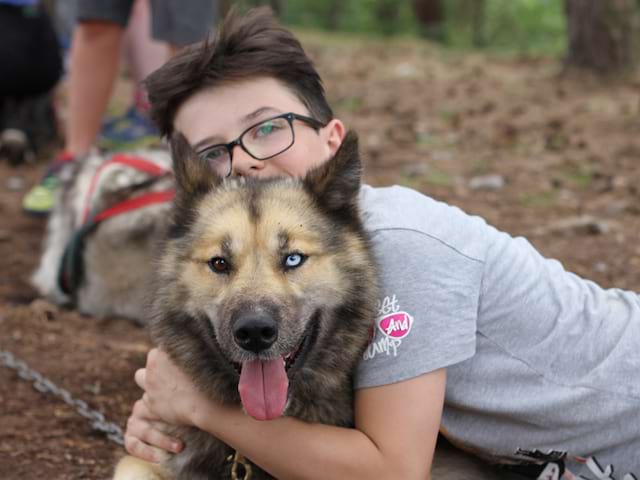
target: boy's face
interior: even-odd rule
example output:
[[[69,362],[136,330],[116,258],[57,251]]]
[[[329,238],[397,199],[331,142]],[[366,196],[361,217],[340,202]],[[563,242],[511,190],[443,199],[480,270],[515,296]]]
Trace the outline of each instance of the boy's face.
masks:
[[[208,147],[218,144],[226,144],[236,139],[248,128],[260,122],[281,114],[292,113],[307,116],[311,116],[302,102],[295,96],[291,90],[273,78],[261,77],[231,84],[227,84],[202,90],[189,97],[178,109],[174,122],[175,129],[181,132],[198,152]],[[239,146],[234,146],[231,175],[269,177],[280,176],[301,177],[308,171],[329,159],[337,150],[344,136],[344,126],[338,119],[334,119],[317,131],[305,122],[298,120],[293,121],[295,136],[295,142],[289,149],[267,160],[257,160],[249,155]]]

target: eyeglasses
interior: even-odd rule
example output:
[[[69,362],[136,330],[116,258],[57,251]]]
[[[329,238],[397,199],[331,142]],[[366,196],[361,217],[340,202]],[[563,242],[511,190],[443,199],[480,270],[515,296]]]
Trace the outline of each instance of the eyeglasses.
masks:
[[[232,171],[233,151],[238,144],[248,155],[257,160],[267,160],[280,154],[289,149],[295,142],[295,132],[293,121],[298,120],[318,130],[326,125],[313,118],[293,113],[286,113],[262,121],[248,128],[235,140],[226,144],[217,144],[206,148],[197,153],[202,160],[208,162],[217,174],[224,177],[229,177]]]

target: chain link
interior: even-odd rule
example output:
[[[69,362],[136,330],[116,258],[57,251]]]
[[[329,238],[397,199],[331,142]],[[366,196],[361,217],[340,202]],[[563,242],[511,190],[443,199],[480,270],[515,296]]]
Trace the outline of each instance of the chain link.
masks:
[[[67,404],[72,407],[83,417],[90,421],[92,428],[98,431],[105,433],[108,439],[119,445],[124,446],[123,430],[117,424],[107,421],[103,413],[90,407],[85,401],[73,397],[71,393],[62,387],[59,387],[49,379],[38,372],[29,367],[25,362],[18,359],[10,352],[0,349],[0,364],[16,371],[19,377],[27,381],[33,382],[34,388],[40,392],[45,394],[49,393],[61,399]]]

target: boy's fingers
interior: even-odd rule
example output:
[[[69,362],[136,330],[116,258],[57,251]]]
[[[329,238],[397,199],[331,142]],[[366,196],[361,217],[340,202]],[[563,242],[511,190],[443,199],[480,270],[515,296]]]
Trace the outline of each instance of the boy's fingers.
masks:
[[[183,441],[172,437],[162,432],[168,427],[161,422],[154,422],[142,420],[132,416],[127,420],[126,436],[139,440],[147,445],[173,453],[179,453],[183,448]]]
[[[141,389],[145,390],[146,369],[145,368],[141,368],[136,371],[134,376],[135,382]]]
[[[125,447],[128,453],[143,460],[153,463],[160,463],[166,460],[169,454],[163,450],[151,446],[146,444],[136,437],[129,435],[125,435]]]
[[[148,409],[142,398],[141,398],[135,402],[132,411],[132,417],[141,418],[139,419],[158,420]]]
[[[140,439],[150,445],[172,453],[179,453],[183,448],[183,443],[178,439],[169,436],[162,432],[160,425],[152,424],[152,426],[144,431],[144,436]]]

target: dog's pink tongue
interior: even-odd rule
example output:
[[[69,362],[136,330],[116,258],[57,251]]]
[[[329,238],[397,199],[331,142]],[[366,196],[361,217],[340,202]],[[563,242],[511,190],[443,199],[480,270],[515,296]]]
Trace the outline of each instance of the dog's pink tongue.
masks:
[[[242,366],[239,384],[238,388],[245,411],[251,416],[259,420],[270,420],[281,416],[286,405],[288,389],[288,379],[285,369],[285,362],[283,358],[266,361],[257,360],[244,362]]]

